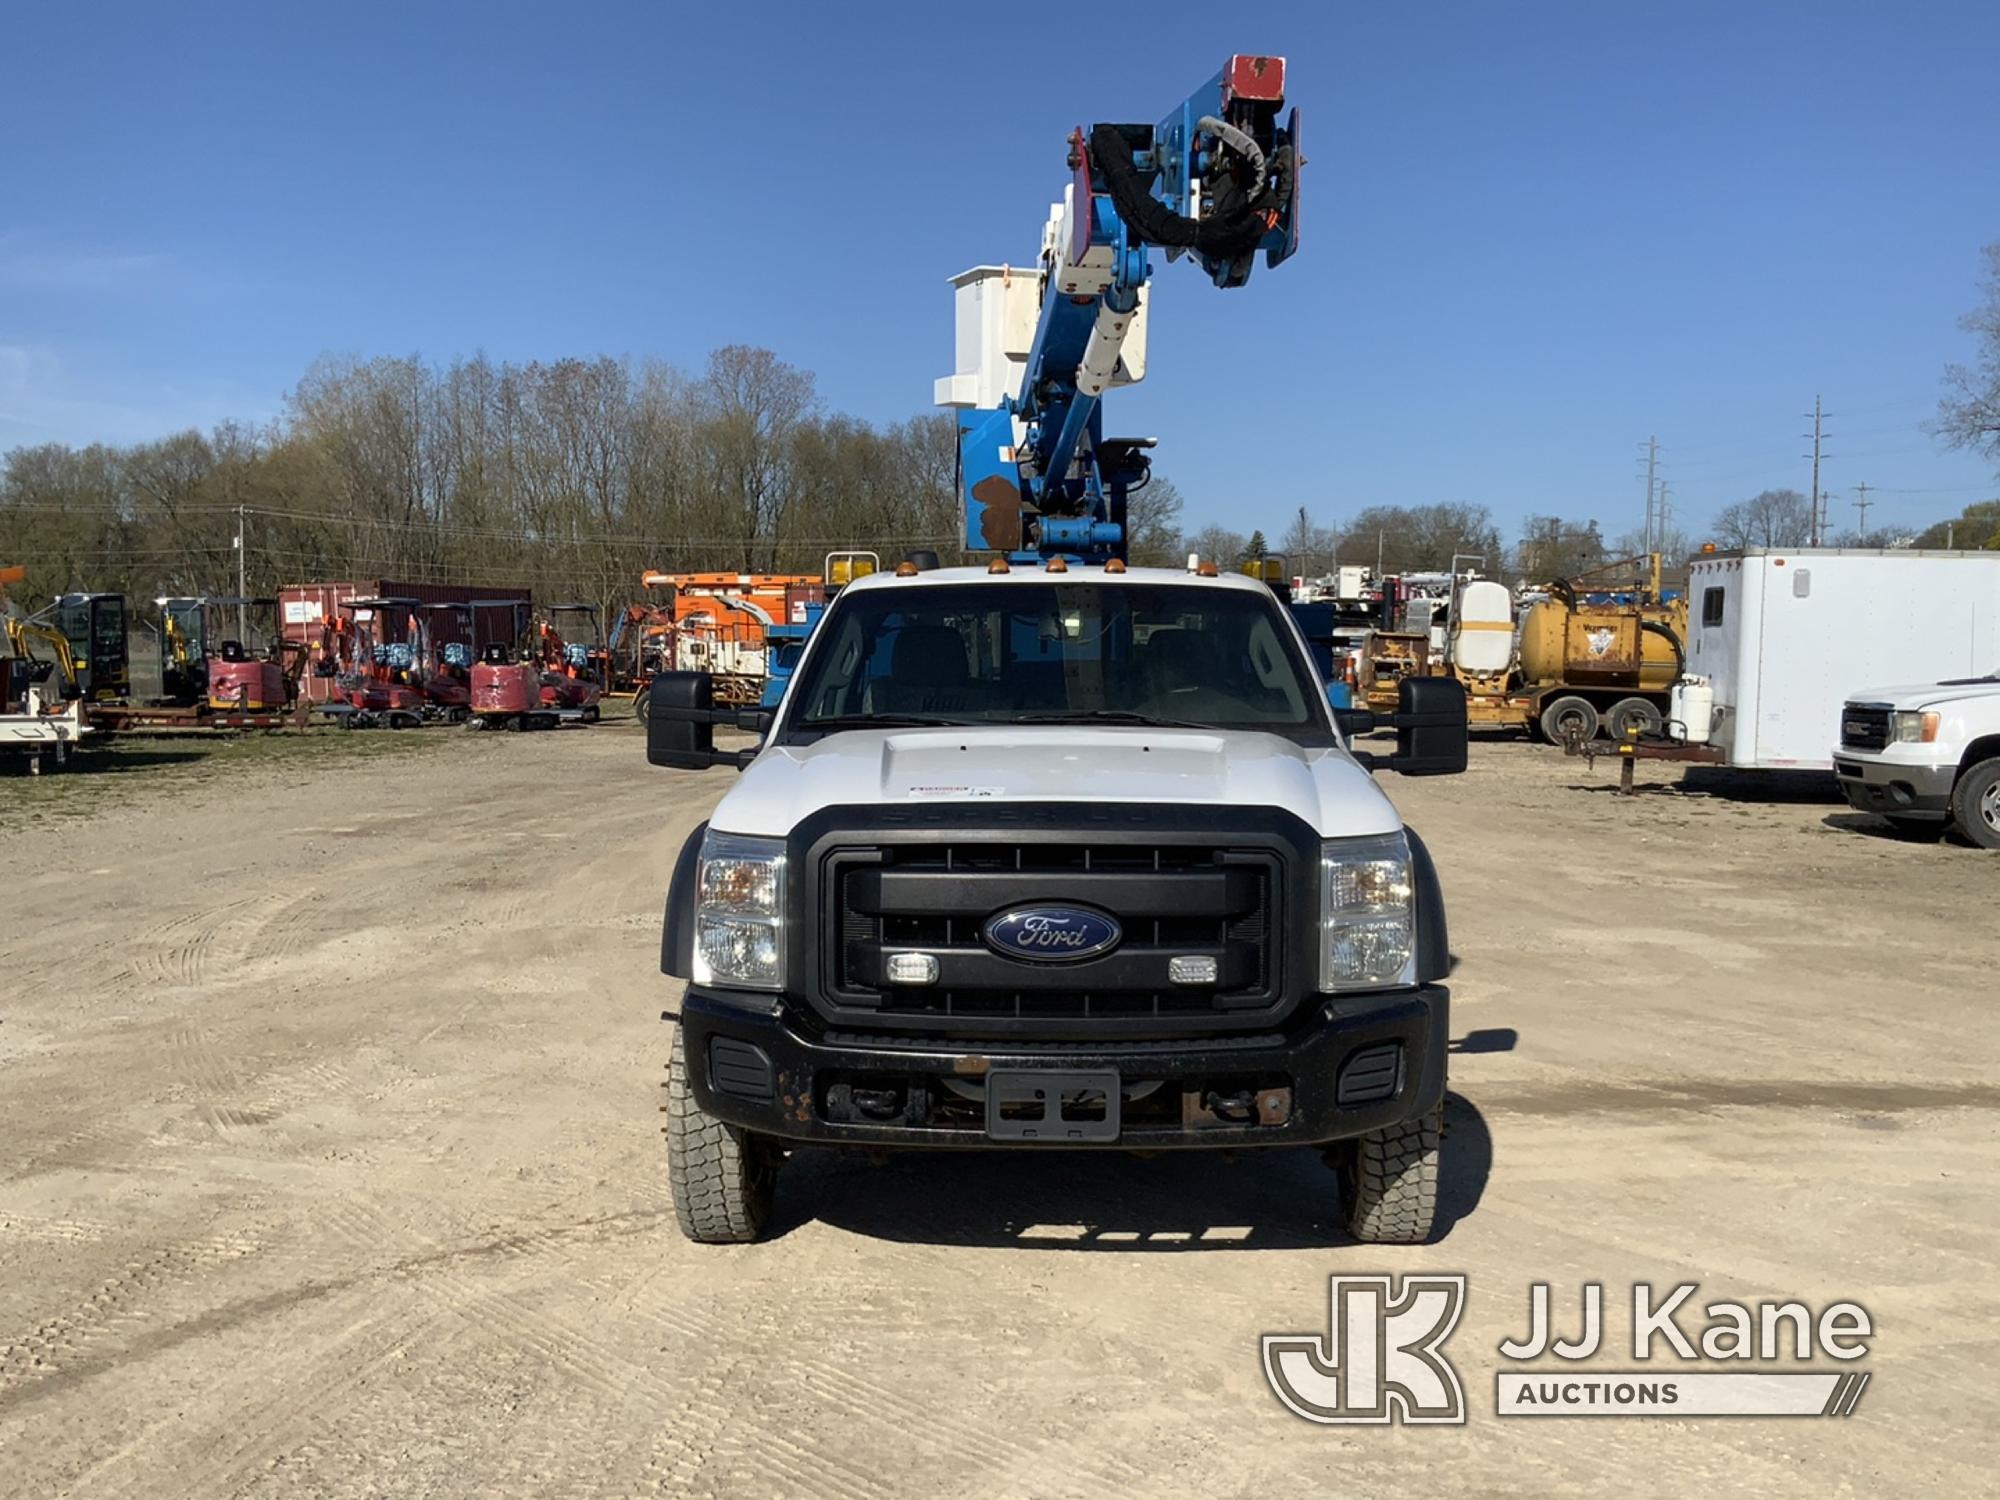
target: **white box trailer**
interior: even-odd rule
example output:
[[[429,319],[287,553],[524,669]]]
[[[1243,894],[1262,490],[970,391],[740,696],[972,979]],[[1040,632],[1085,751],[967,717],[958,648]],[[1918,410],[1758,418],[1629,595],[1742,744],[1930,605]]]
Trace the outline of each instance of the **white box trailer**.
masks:
[[[1831,769],[1843,701],[1856,689],[1883,683],[1933,681],[2000,669],[2000,552],[1804,548],[1705,554],[1690,563],[1687,675],[1713,689],[1712,716],[1703,734],[1698,711],[1686,712],[1687,738],[1720,749],[1722,763],[1742,768]]]

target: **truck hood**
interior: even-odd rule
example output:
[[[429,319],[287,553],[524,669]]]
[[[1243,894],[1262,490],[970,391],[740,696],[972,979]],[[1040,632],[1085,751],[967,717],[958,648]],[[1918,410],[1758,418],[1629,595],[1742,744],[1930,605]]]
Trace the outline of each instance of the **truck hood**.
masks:
[[[1847,693],[1844,701],[1850,703],[1877,703],[1905,709],[1914,709],[1945,701],[2000,697],[2000,681],[1984,679],[1952,681],[1865,688]]]
[[[715,810],[711,825],[719,831],[780,837],[811,813],[825,806],[936,801],[1175,803],[1282,808],[1329,838],[1394,832],[1401,819],[1368,772],[1342,749],[1303,749],[1283,737],[1263,733],[1116,727],[1000,727],[843,731],[805,746],[771,746],[761,753]]]

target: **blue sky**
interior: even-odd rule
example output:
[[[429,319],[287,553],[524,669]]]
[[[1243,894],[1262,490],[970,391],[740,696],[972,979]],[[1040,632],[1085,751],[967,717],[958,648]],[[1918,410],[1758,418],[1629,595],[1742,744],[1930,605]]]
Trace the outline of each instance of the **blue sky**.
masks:
[[[1218,293],[1187,264],[1157,267],[1149,382],[1106,407],[1109,431],[1157,435],[1192,522],[1280,528],[1301,503],[1327,522],[1374,502],[1484,502],[1509,527],[1531,511],[1597,519],[1611,534],[1638,525],[1640,442],[1658,434],[1677,511],[1691,526],[1759,487],[1807,485],[1802,413],[1824,395],[1838,519],[1859,480],[1876,486],[1874,521],[1920,523],[2000,491],[1990,465],[1925,437],[1945,361],[1972,353],[1955,320],[1974,303],[1979,246],[2000,239],[2000,7],[1991,3],[1605,4],[1266,5],[1222,26],[1213,4],[1085,11],[949,5],[11,6],[0,24],[0,443],[139,439],[228,417],[268,418],[320,353],[547,358],[607,351],[694,366],[723,342],[761,343],[816,374],[826,405],[880,421],[920,411],[952,361],[949,275],[979,261],[1031,260],[1072,124],[1160,116],[1237,50],[1286,53],[1307,150],[1302,254],[1241,292]]]

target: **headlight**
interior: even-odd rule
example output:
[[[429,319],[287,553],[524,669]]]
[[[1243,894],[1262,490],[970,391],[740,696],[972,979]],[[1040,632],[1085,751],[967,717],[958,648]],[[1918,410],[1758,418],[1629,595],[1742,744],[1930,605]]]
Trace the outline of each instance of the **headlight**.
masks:
[[[1892,742],[1932,743],[1936,740],[1941,715],[1934,711],[1895,711],[1892,716]]]
[[[712,832],[705,837],[698,861],[693,974],[694,984],[777,990],[784,984],[785,842]]]
[[[1399,831],[1392,835],[1325,842],[1322,855],[1322,940],[1320,982],[1324,991],[1375,988],[1415,982],[1414,886],[1407,838]]]

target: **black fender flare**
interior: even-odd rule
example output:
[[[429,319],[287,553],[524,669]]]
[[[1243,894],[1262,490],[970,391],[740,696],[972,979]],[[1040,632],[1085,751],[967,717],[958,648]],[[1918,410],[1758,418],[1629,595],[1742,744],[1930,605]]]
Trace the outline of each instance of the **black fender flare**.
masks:
[[[692,830],[677,857],[666,902],[661,951],[661,971],[669,977],[691,979],[699,853],[709,825],[705,819]]]

